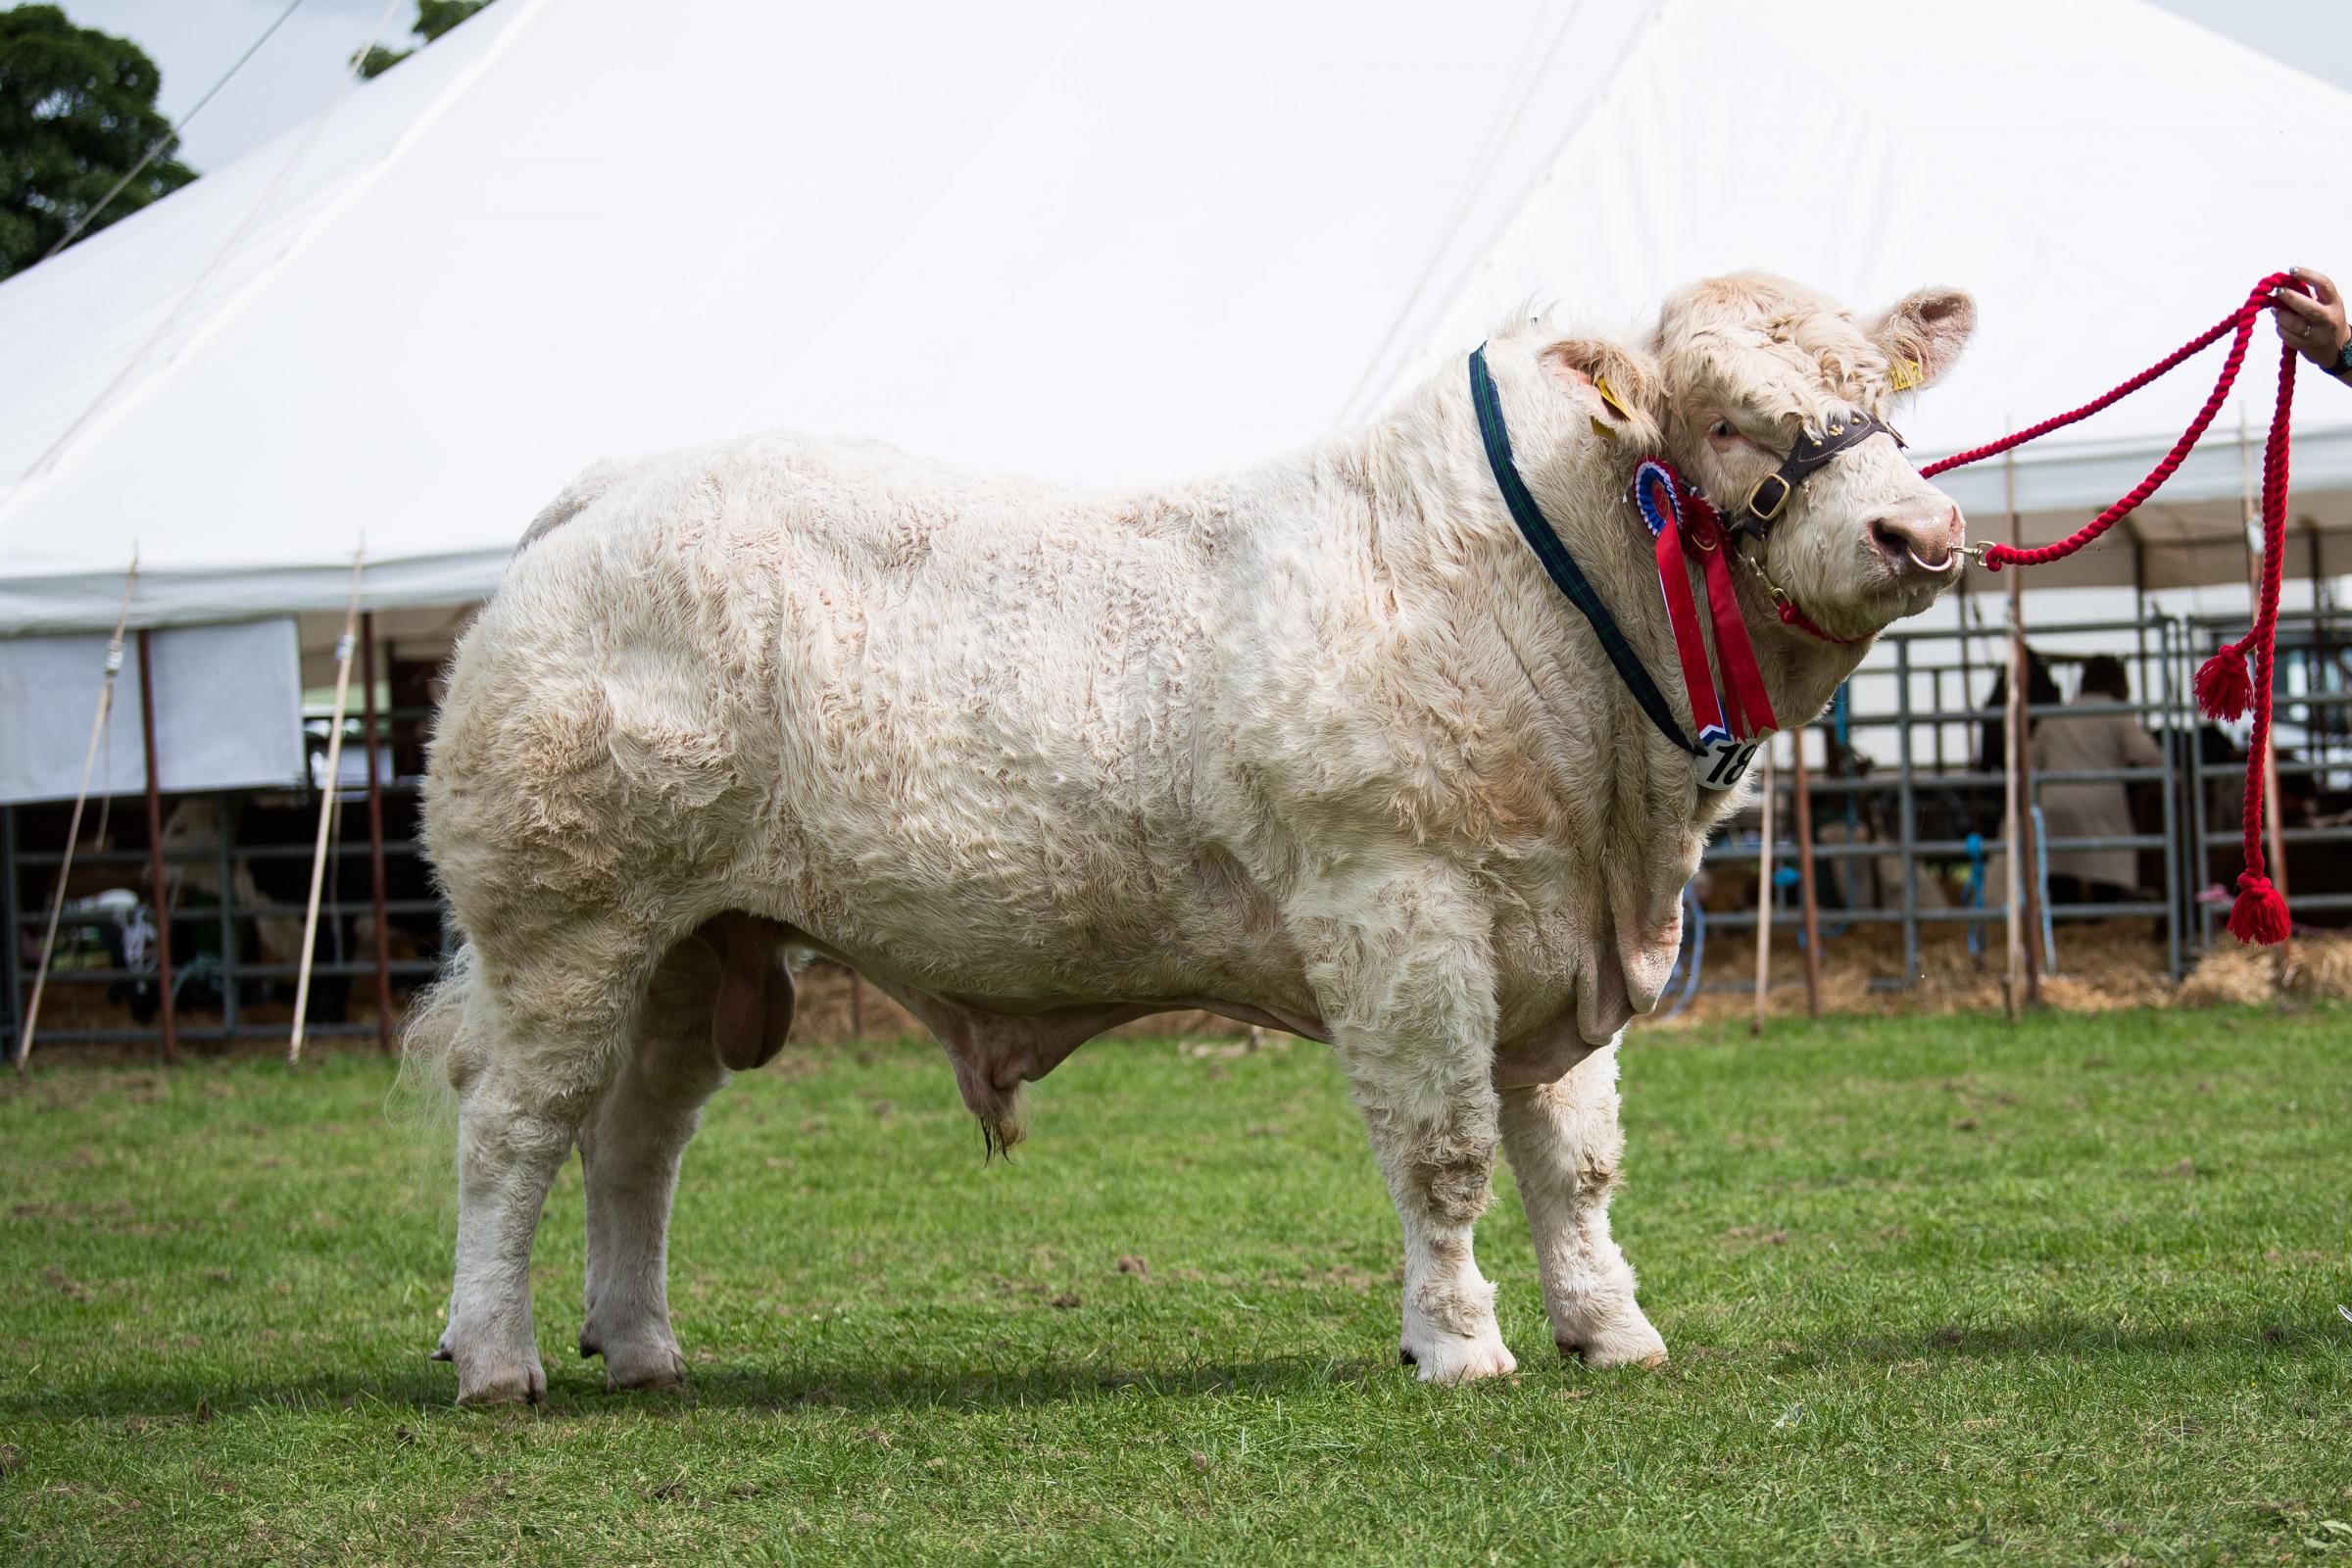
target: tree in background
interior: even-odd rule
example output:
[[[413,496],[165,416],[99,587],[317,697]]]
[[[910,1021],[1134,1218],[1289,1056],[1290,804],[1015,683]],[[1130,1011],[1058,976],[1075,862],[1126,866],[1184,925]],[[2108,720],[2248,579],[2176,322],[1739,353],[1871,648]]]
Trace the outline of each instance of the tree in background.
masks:
[[[417,47],[432,43],[488,5],[492,0],[418,0],[418,19],[410,30],[422,41]],[[354,64],[358,74],[367,79],[374,78],[409,57],[415,50],[392,50],[379,44],[370,46]]]
[[[33,265],[69,234],[135,168],[139,172],[83,226],[77,238],[100,229],[196,178],[196,172],[170,156],[172,142],[142,169],[137,168],[151,146],[172,135],[172,127],[155,106],[161,73],[144,51],[125,39],[74,24],[54,5],[29,5],[0,13],[0,278]]]

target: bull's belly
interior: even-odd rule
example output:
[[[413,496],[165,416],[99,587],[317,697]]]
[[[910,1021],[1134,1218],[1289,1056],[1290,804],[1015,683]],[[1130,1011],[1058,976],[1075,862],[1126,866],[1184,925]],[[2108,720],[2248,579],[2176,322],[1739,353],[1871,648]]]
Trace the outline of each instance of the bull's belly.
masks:
[[[1038,1019],[1105,1005],[1129,1009],[1131,1017],[1165,1011],[1207,1010],[1239,1021],[1322,1038],[1325,1033],[1300,960],[1286,935],[1250,929],[1250,923],[1231,910],[1156,908],[1130,909],[1115,922],[1044,905],[1012,909],[985,902],[930,898],[907,909],[879,892],[860,906],[853,896],[830,921],[781,907],[772,911],[813,951],[839,960],[895,993],[928,997],[944,1007],[1009,1019]]]

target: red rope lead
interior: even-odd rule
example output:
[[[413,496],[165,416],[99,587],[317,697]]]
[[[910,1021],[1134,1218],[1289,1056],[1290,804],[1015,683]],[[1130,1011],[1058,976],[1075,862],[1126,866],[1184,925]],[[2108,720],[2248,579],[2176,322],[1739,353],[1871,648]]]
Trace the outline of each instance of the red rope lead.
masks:
[[[2265,799],[2265,764],[2270,754],[2276,628],[2283,564],[2289,447],[2289,418],[2297,357],[2293,347],[2282,346],[2275,414],[2265,449],[2262,506],[2265,546],[2256,619],[2246,638],[2231,647],[2241,660],[2251,644],[2253,719],[2242,815],[2244,867],[2228,928],[2243,942],[2266,945],[2283,941],[2290,926],[2285,901],[2267,877],[2262,842]]]
[[[2286,938],[2289,911],[2268,875],[2262,847],[2265,768],[2271,738],[2275,646],[2286,513],[2291,398],[2297,359],[2294,348],[2282,345],[2275,411],[2265,444],[2261,505],[2264,562],[2253,625],[2246,636],[2220,649],[2197,673],[2194,691],[2207,716],[2234,719],[2251,707],[2253,716],[2243,808],[2243,871],[2228,928],[2244,943],[2274,944]],[[2089,403],[1989,444],[1950,456],[1920,470],[1927,477],[2002,453],[2088,416],[2158,378],[2226,335],[2232,341],[2212,392],[2181,437],[2139,484],[2068,538],[2031,551],[1993,544],[1982,558],[1988,571],[2010,564],[2038,565],[2067,558],[2093,542],[2161,488],[2203,436],[2241,370],[2255,324],[2280,289],[2310,290],[2289,272],[2264,277],[2231,315],[2153,366]]]

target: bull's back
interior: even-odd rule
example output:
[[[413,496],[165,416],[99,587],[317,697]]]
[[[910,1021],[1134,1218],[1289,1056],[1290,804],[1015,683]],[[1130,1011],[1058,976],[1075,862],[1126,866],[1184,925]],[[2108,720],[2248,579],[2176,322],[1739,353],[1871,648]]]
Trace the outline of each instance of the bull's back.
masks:
[[[1215,575],[1191,514],[1160,505],[956,470],[874,446],[768,438],[652,460],[609,479],[591,502],[535,537],[459,652],[434,756],[427,834],[442,865],[531,859],[581,898],[668,882],[684,893],[730,880],[912,939],[929,926],[1004,928],[1007,907],[1028,909],[1031,941],[1070,940],[1072,923],[1150,923],[1168,859],[1189,852],[1196,710],[1201,699]]]

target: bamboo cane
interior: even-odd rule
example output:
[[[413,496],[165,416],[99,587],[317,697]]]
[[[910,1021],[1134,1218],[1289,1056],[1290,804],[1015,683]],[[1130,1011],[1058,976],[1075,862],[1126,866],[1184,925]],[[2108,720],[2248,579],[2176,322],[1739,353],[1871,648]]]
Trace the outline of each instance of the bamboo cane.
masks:
[[[296,1000],[288,1050],[288,1062],[299,1062],[304,1042],[318,924],[338,787],[342,732],[356,644],[364,552],[356,553],[344,630],[337,646],[338,670],[330,723],[319,816],[298,973]]]

